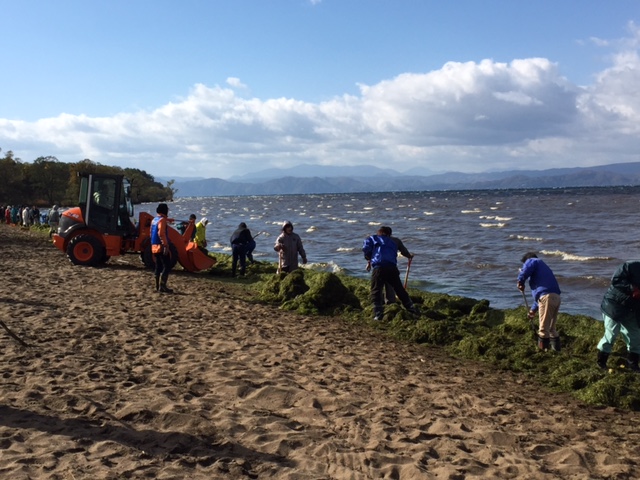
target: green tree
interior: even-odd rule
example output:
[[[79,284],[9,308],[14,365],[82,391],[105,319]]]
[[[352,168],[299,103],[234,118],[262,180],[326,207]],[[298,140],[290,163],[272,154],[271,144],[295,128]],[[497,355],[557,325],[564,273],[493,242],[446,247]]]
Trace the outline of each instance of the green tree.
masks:
[[[28,201],[25,197],[26,194],[23,182],[24,178],[24,170],[22,162],[19,158],[14,158],[13,151],[7,151],[4,156],[0,159],[0,177],[2,180],[0,183],[0,203],[21,204]]]
[[[142,170],[130,168],[124,168],[124,176],[128,178],[132,186],[133,203],[139,203],[159,201],[169,201],[173,200],[173,190],[169,187],[163,187],[161,183],[156,181],[153,176]]]
[[[63,163],[53,156],[45,156],[39,157],[32,163],[24,163],[19,159],[14,157],[13,151],[7,151],[0,159],[0,204],[32,204],[40,206],[56,204],[71,206],[77,204],[79,191],[79,180],[78,173],[93,173],[123,175],[132,182],[132,194],[134,203],[165,201],[171,201],[176,190],[172,188],[173,181],[168,182],[166,186],[156,181],[153,176],[142,170],[137,169],[103,165],[88,159],[73,163]]]
[[[66,189],[69,183],[70,175],[69,165],[59,162],[56,157],[49,156],[47,157],[40,157],[33,162],[29,169],[30,173],[30,178],[36,195],[35,200],[44,199],[50,205],[57,203],[61,203]]]

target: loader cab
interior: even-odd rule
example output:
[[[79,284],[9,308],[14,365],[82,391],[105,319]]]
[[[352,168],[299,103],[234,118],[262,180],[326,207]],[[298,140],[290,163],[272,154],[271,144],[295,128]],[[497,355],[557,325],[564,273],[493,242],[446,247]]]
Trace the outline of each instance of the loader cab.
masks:
[[[135,233],[135,227],[132,222],[133,212],[133,205],[131,197],[131,186],[129,181],[120,175],[95,174],[81,175],[79,203],[87,226],[95,229],[104,234],[123,236]]]

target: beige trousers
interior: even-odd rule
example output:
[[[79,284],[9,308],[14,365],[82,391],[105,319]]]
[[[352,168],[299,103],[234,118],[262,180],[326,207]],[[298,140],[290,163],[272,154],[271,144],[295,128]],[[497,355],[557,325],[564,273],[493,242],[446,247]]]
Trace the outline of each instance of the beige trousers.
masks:
[[[539,331],[538,333],[541,338],[555,338],[559,336],[556,330],[556,323],[561,301],[560,295],[553,293],[541,296],[538,300],[539,310]]]

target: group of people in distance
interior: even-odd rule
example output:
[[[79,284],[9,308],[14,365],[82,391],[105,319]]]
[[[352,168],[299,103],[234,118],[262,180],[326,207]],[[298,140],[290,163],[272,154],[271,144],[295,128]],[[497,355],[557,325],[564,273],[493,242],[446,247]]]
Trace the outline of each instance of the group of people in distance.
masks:
[[[617,338],[621,334],[627,348],[627,367],[634,372],[640,372],[640,261],[626,261],[616,269],[601,303],[601,312],[604,325],[604,334],[597,346],[597,365],[603,369],[607,369],[607,362]],[[533,252],[528,252],[522,258],[523,265],[517,278],[517,288],[524,293],[524,282],[528,279],[534,301],[528,314],[530,319],[539,313],[538,344],[540,349],[560,351],[561,347],[559,335],[555,327],[561,302],[559,285],[551,269]]]
[[[604,369],[617,337],[621,334],[627,348],[627,365],[632,371],[640,372],[640,261],[628,261],[618,267],[604,296],[601,307],[605,331],[597,346],[597,365]],[[366,270],[371,272],[370,298],[373,305],[375,322],[381,320],[384,315],[385,298],[392,302],[398,297],[407,311],[416,316],[420,315],[419,309],[414,305],[401,280],[397,264],[398,253],[410,259],[414,256],[397,237],[392,236],[392,228],[382,225],[375,234],[364,239],[362,250],[367,264]],[[540,350],[561,351],[560,336],[556,328],[561,301],[559,284],[551,268],[533,252],[528,252],[521,258],[522,266],[516,280],[517,288],[524,294],[525,282],[529,281],[533,302],[528,314],[529,320],[538,315],[537,344]],[[156,259],[155,283],[157,292],[173,292],[166,286],[171,264],[166,257],[170,254],[168,234],[168,205],[161,202],[156,210],[158,215],[151,224],[151,235],[152,251]],[[287,273],[299,268],[299,257],[303,264],[307,264],[307,256],[300,236],[293,231],[293,223],[285,221],[273,247],[279,257],[278,271]],[[232,252],[232,275],[236,275],[238,263],[240,276],[246,272],[246,260],[253,262],[252,252],[257,244],[246,224],[242,222],[230,237]],[[208,222],[205,216],[196,226],[195,240],[199,247],[206,248],[205,228]]]
[[[41,214],[39,209],[37,206],[19,205],[8,205],[6,206],[0,206],[0,223],[12,224],[27,227],[34,225],[40,225],[45,219],[41,218]]]
[[[35,206],[31,207],[23,205],[5,206],[0,206],[0,223],[19,225],[23,227],[29,227],[32,225],[49,225],[50,229],[49,234],[50,238],[56,232],[58,227],[60,214],[56,204],[49,210],[41,213],[39,208]]]

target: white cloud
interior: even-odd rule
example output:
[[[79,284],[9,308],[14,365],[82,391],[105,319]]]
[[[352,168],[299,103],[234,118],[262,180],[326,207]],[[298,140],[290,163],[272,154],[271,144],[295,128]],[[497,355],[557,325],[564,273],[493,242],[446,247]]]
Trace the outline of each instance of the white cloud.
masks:
[[[246,89],[247,87],[245,84],[241,82],[239,78],[235,77],[228,77],[226,81],[226,83],[230,86],[234,88],[241,89]]]
[[[346,95],[315,104],[290,98],[259,99],[238,97],[237,90],[247,91],[247,87],[236,77],[228,77],[225,87],[196,84],[187,96],[150,111],[124,112],[109,118],[66,115],[30,122],[0,119],[0,146],[27,161],[50,154],[66,162],[88,158],[103,163],[141,168],[156,175],[224,177],[274,166],[286,167],[300,163],[393,166],[400,170],[422,165],[433,170],[469,171],[587,165],[637,160],[640,140],[640,57],[637,50],[640,28],[630,23],[630,37],[616,42],[618,51],[610,57],[610,65],[596,76],[593,85],[578,87],[559,74],[557,65],[544,58],[517,59],[507,64],[487,59],[480,62],[449,62],[440,69],[425,73],[405,73],[373,85],[360,85],[359,95]]]

